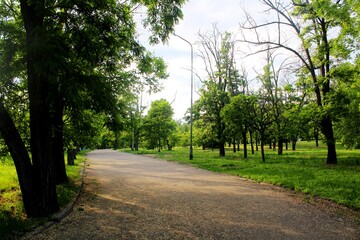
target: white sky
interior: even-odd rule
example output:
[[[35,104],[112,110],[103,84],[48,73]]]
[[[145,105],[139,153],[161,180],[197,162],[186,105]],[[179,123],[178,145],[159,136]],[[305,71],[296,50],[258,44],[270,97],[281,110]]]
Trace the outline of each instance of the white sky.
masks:
[[[262,20],[266,18],[261,12],[262,6],[258,0],[193,0],[189,0],[183,7],[184,18],[176,27],[175,33],[193,43],[194,49],[194,72],[203,76],[205,75],[201,59],[195,56],[198,48],[195,43],[198,39],[198,31],[204,32],[212,30],[212,24],[216,23],[220,32],[229,31],[234,33],[238,32],[239,25],[244,19],[242,6],[256,18]],[[190,69],[190,45],[177,37],[171,36],[169,43],[165,45],[149,46],[149,50],[155,53],[155,55],[163,58],[168,66],[169,78],[163,82],[164,89],[159,93],[149,96],[143,96],[143,105],[150,105],[151,101],[164,98],[171,102],[175,113],[174,119],[182,119],[186,111],[190,106],[190,78],[191,74]],[[147,31],[141,31],[142,35],[140,39],[146,47],[146,40],[148,36]],[[194,80],[195,90],[199,88],[200,83],[194,75]],[[249,65],[249,59],[244,60],[236,59],[237,63],[245,60]],[[194,100],[198,98],[197,92],[194,92]]]

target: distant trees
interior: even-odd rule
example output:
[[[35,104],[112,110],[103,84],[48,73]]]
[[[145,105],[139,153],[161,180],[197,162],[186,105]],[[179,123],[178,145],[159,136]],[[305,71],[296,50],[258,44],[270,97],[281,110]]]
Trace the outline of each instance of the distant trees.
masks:
[[[176,122],[172,118],[173,114],[173,110],[170,104],[164,99],[153,101],[147,115],[143,120],[144,121],[143,126],[143,134],[146,147],[152,149],[156,148],[160,153],[162,146],[167,145],[169,151],[175,145],[171,137],[177,126]]]

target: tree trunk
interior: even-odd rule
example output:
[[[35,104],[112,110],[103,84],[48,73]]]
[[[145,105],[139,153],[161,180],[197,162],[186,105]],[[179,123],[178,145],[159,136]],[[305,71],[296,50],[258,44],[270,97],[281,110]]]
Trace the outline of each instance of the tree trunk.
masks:
[[[55,110],[52,117],[52,121],[53,125],[52,128],[52,132],[53,132],[51,145],[52,149],[51,153],[55,163],[55,178],[56,184],[61,184],[67,182],[67,175],[65,165],[64,152],[63,129],[63,103],[60,95],[57,95],[54,100],[55,101],[54,108]]]
[[[258,146],[259,140],[257,134],[256,135],[256,139],[255,137],[256,145],[256,151],[258,152],[259,151]]]
[[[25,210],[28,216],[37,216],[37,207],[36,196],[34,196],[34,187],[32,167],[30,158],[24,143],[21,138],[21,137],[5,107],[0,98],[0,131],[1,135],[5,142],[9,150],[15,165],[16,170],[20,187],[22,194],[22,198]]]
[[[337,164],[337,160],[336,149],[335,140],[333,130],[332,121],[330,117],[324,117],[321,122],[322,130],[323,133],[326,139],[326,142],[328,150],[327,160],[327,164]]]
[[[247,132],[246,130],[242,132],[243,142],[244,154],[244,158],[247,158]]]
[[[316,146],[317,147],[319,147],[319,133],[317,128],[314,128],[314,135]]]
[[[288,142],[289,144],[288,138],[285,142],[286,150],[288,150]]]
[[[278,141],[278,155],[282,155],[283,153],[283,138],[280,137]]]
[[[254,147],[253,140],[252,131],[250,131],[250,141],[252,154],[254,154]]]
[[[265,154],[264,150],[265,138],[264,136],[261,136],[261,144],[260,142],[261,147],[261,151],[262,161],[265,162]]]
[[[172,150],[172,146],[169,141],[170,140],[166,140],[166,144],[167,144],[168,151],[171,151]]]
[[[49,84],[51,76],[46,68],[42,71],[38,71],[47,56],[44,52],[45,47],[47,43],[45,42],[48,38],[46,34],[46,29],[43,25],[44,16],[42,14],[45,12],[43,3],[31,2],[25,0],[21,0],[20,4],[26,32],[26,48],[27,56],[26,56],[28,83],[28,90],[30,105],[30,120],[31,142],[30,140],[33,168],[33,176],[34,180],[32,189],[35,203],[33,207],[29,212],[31,217],[43,217],[55,212],[59,209],[56,191],[55,170],[55,163],[52,157],[51,140],[51,129],[50,102],[49,104],[50,92]]]
[[[225,156],[225,143],[219,143],[219,154],[221,157]]]
[[[71,166],[72,166],[76,163],[74,161],[75,159],[75,155],[76,153],[74,149],[72,149],[68,148],[67,153],[67,164]]]
[[[233,142],[233,151],[235,154],[237,150],[236,149],[236,137],[234,137]]]
[[[298,139],[294,138],[292,140],[292,150],[295,151],[296,150],[296,146],[297,140]]]

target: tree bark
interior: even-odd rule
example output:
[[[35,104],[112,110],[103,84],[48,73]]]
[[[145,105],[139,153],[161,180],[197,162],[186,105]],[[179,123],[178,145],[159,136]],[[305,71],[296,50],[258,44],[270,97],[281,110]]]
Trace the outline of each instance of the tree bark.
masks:
[[[233,151],[235,154],[237,150],[236,147],[236,137],[234,137],[233,140]]]
[[[293,138],[292,141],[292,150],[295,151],[296,149],[297,138]]]
[[[64,152],[63,129],[63,102],[59,93],[56,97],[54,100],[54,112],[52,118],[52,124],[53,122],[52,130],[53,134],[52,135],[52,140],[51,145],[52,149],[51,153],[55,163],[55,178],[56,184],[61,184],[67,182],[67,175],[65,165]]]
[[[28,216],[33,216],[37,215],[36,198],[33,191],[34,187],[32,167],[30,158],[24,143],[21,138],[19,133],[15,126],[2,101],[0,99],[0,131],[1,135],[5,142],[9,150],[15,165],[16,170],[18,178],[25,210]]]
[[[278,141],[278,155],[282,155],[283,153],[283,138],[280,137]]]
[[[316,147],[319,147],[319,133],[317,128],[314,128],[314,133],[315,143]]]
[[[327,164],[337,164],[336,145],[333,130],[332,122],[330,117],[324,117],[321,122],[322,130],[322,131],[325,136],[327,145],[328,152],[327,157]]]
[[[265,162],[265,154],[264,149],[265,137],[261,135],[261,143],[260,141],[261,151],[262,161]]]
[[[259,148],[258,150],[258,144],[259,140],[257,134],[255,138],[256,144],[256,150],[258,153]]]
[[[68,148],[67,153],[67,164],[69,165],[73,165],[75,164],[74,160],[76,159],[76,156],[79,151],[79,149],[77,148],[74,149]]]
[[[245,130],[242,132],[243,142],[243,148],[244,158],[247,158],[247,130]]]
[[[28,90],[30,105],[30,120],[31,142],[30,140],[33,168],[33,176],[34,180],[32,188],[35,204],[28,214],[33,217],[43,217],[55,212],[59,209],[56,191],[55,172],[55,165],[52,157],[51,140],[51,121],[49,100],[50,96],[49,80],[50,76],[46,74],[47,69],[39,70],[40,65],[43,61],[46,37],[45,28],[43,25],[44,15],[44,7],[43,3],[31,2],[25,0],[21,0],[20,4],[26,32],[26,49],[27,53],[26,60],[27,64]]]
[[[225,143],[223,142],[224,143],[219,143],[219,154],[221,157],[225,156]]]
[[[254,150],[254,146],[253,141],[252,131],[250,131],[250,141],[252,154],[255,154]]]

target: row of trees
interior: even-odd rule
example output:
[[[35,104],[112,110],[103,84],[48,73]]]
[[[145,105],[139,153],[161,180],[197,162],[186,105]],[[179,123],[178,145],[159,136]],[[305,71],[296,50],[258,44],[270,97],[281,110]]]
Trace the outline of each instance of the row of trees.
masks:
[[[109,129],[116,132],[125,127],[124,123],[129,111],[128,103],[139,85],[156,86],[158,80],[167,77],[163,61],[147,53],[145,48],[138,43],[134,16],[139,9],[148,12],[142,23],[152,31],[151,43],[165,42],[175,25],[182,16],[181,7],[184,0],[168,1],[79,1],[75,0],[55,1],[31,0],[2,0],[0,5],[0,128],[2,149],[6,148],[3,152],[10,152],[16,167],[25,209],[28,216],[33,217],[45,216],[58,210],[58,203],[56,191],[56,185],[67,180],[64,159],[64,146],[71,148],[94,142],[93,136],[99,133],[104,125]]]
[[[221,156],[225,155],[224,147],[226,142],[237,142],[241,140],[245,144],[255,136],[259,137],[262,150],[265,141],[277,141],[278,153],[282,154],[283,144],[291,140],[294,147],[303,127],[309,123],[313,125],[315,139],[319,138],[319,129],[328,147],[327,164],[337,164],[335,144],[336,137],[349,147],[358,147],[359,120],[355,117],[359,115],[359,96],[355,96],[359,89],[357,45],[359,33],[357,24],[359,11],[357,1],[309,1],[305,0],[291,1],[262,0],[261,3],[265,6],[270,18],[268,22],[258,23],[249,14],[245,13],[246,21],[240,24],[240,39],[229,33],[220,33],[215,26],[210,34],[199,34],[200,55],[203,59],[207,75],[202,81],[203,85],[198,103],[198,119],[204,127],[208,128],[209,138],[219,146]],[[246,70],[237,67],[235,56],[237,44],[250,46],[253,51],[246,55],[262,54],[266,56],[263,70],[257,73],[257,90],[249,91],[249,82]],[[267,28],[271,28],[271,34],[268,34]]]

